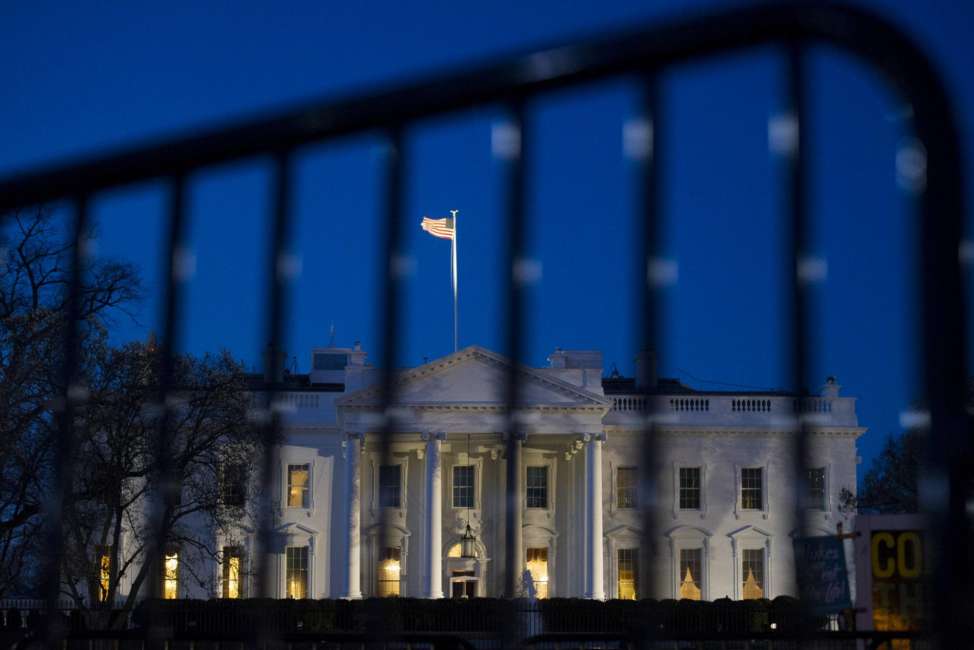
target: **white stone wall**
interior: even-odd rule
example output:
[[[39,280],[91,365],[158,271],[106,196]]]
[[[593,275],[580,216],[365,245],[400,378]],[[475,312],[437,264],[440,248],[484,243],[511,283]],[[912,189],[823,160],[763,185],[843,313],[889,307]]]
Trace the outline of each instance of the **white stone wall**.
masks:
[[[704,598],[740,597],[739,577],[740,549],[767,547],[768,593],[770,597],[796,593],[793,582],[792,543],[796,494],[791,479],[793,437],[775,432],[732,433],[716,431],[702,431],[695,433],[663,434],[660,438],[659,481],[661,505],[656,528],[662,534],[654,566],[656,574],[655,592],[662,597],[677,597],[679,549],[702,546],[704,550]],[[835,533],[837,522],[843,522],[845,530],[850,530],[851,523],[839,510],[839,495],[843,487],[855,491],[856,462],[855,435],[814,435],[811,466],[826,467],[827,511],[810,511],[809,520],[815,534]],[[640,529],[637,512],[617,509],[614,496],[615,478],[619,466],[638,466],[640,433],[631,431],[614,431],[609,433],[605,457],[604,505],[607,532],[622,526]],[[763,467],[765,480],[764,508],[758,511],[741,509],[739,475],[741,467]],[[678,469],[682,467],[702,467],[702,510],[680,510],[678,499]],[[607,563],[614,564],[614,554],[607,553]]]
[[[740,596],[738,568],[741,548],[767,547],[768,595],[793,594],[791,550],[795,493],[791,486],[790,437],[773,434],[700,433],[663,436],[660,483],[662,507],[658,521],[659,543],[654,556],[642,552],[643,561],[652,562],[658,579],[654,591],[661,597],[674,597],[677,589],[676,559],[679,549],[706,539],[704,594],[709,599]],[[559,442],[529,437],[525,444],[524,464],[549,466],[549,510],[523,508],[524,547],[549,546],[552,595],[581,597],[585,592],[585,451],[566,461]],[[442,454],[442,556],[461,536],[468,516],[485,552],[483,595],[499,595],[503,590],[504,544],[504,459],[479,450],[467,455],[463,438],[449,439]],[[332,443],[312,447],[288,446],[283,457],[302,462],[313,458],[315,491],[310,512],[286,510],[283,521],[298,528],[289,538],[298,541],[314,537],[314,593],[320,597],[341,597],[347,580],[347,546],[343,526],[347,519],[344,466],[338,434],[331,433]],[[630,431],[609,432],[603,454],[604,589],[608,598],[617,594],[617,549],[642,546],[640,511],[618,508],[616,489],[618,467],[638,466],[640,433]],[[387,543],[403,547],[403,595],[422,596],[426,551],[425,461],[415,451],[395,453],[394,460],[405,467],[402,508],[390,512],[394,538]],[[817,438],[813,465],[827,468],[828,510],[811,513],[812,524],[818,533],[833,532],[841,520],[848,531],[852,524],[838,511],[841,488],[855,489],[855,437],[830,435]],[[377,494],[378,451],[367,449],[362,458],[362,592],[371,596],[375,590],[375,557],[379,551]],[[679,466],[703,468],[702,510],[681,512],[676,501],[676,478]],[[758,512],[740,509],[740,467],[764,467],[766,506]],[[475,507],[469,511],[452,507],[452,467],[470,463],[477,468]],[[449,561],[444,560],[443,592],[449,594]],[[319,532],[302,536],[305,527]]]
[[[640,548],[640,595],[677,596],[679,550],[703,546],[703,598],[740,597],[742,549],[766,548],[766,596],[794,593],[791,551],[796,496],[791,477],[795,400],[783,395],[694,394],[652,397],[605,395],[601,383],[602,369],[584,365],[601,361],[597,353],[553,355],[551,369],[525,369],[521,375],[526,398],[521,482],[523,548],[548,547],[550,595],[562,597],[616,597],[619,549]],[[392,462],[403,465],[401,507],[383,512],[378,503],[377,395],[371,386],[376,374],[363,365],[351,370],[346,393],[303,391],[289,392],[285,431],[272,497],[278,504],[275,544],[268,557],[279,597],[285,594],[284,547],[310,547],[310,597],[349,597],[350,571],[359,573],[360,589],[352,597],[375,595],[379,553],[388,545],[402,548],[402,595],[423,596],[430,593],[431,558],[441,563],[443,594],[449,596],[451,570],[474,570],[480,581],[478,596],[500,596],[504,588],[505,544],[505,482],[503,384],[507,377],[506,360],[478,348],[470,348],[404,374]],[[811,528],[821,534],[834,532],[838,523],[853,528],[839,511],[839,492],[856,489],[856,439],[860,434],[853,398],[837,397],[836,386],[829,397],[802,402],[813,431],[813,466],[827,468],[827,509],[811,514]],[[617,469],[641,466],[641,422],[650,405],[664,413],[658,452],[660,497],[654,548],[643,548],[640,510],[618,507]],[[441,496],[439,549],[431,553],[428,457],[430,436],[440,435]],[[679,466],[703,468],[701,510],[680,511],[677,501],[677,474]],[[309,508],[289,508],[286,504],[287,464],[310,464],[312,490]],[[526,466],[548,466],[549,488],[547,509],[522,507]],[[740,507],[740,468],[763,467],[765,500],[760,510],[746,511]],[[476,466],[474,508],[453,508],[452,468],[459,464]],[[597,519],[585,508],[592,492],[593,466],[587,463],[596,443],[601,445],[601,532],[592,537],[586,523]],[[446,559],[449,548],[458,542],[468,520],[479,541],[478,561]],[[186,589],[194,598],[219,595],[219,566],[201,558],[193,570],[214,579]],[[350,491],[350,444],[361,450],[358,500]],[[350,558],[350,507],[358,502],[360,553]],[[239,536],[253,549],[254,526],[243,525]],[[389,537],[381,538],[383,514],[387,516]]]

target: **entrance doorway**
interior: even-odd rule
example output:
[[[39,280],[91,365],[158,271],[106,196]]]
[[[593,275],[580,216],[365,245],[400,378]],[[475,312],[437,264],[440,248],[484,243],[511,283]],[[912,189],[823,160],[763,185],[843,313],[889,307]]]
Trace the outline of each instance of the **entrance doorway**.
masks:
[[[451,588],[451,597],[460,599],[477,597],[477,579],[473,570],[453,570],[450,578]]]

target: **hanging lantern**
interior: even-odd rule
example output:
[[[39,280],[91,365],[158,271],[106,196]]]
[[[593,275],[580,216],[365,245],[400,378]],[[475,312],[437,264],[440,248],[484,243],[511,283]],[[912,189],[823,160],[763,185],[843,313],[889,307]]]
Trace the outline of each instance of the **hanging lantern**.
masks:
[[[468,523],[460,543],[461,547],[460,557],[464,559],[477,559],[476,539]]]

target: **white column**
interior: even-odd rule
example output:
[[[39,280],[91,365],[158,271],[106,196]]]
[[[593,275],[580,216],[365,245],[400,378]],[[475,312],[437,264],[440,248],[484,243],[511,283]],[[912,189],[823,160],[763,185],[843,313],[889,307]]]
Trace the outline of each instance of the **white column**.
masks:
[[[440,456],[440,442],[446,438],[445,433],[428,433],[423,435],[426,440],[426,482],[427,564],[428,570],[424,592],[426,598],[442,598],[442,565],[443,561],[442,536],[442,472]]]
[[[605,600],[603,561],[604,554],[603,533],[603,517],[602,448],[605,435],[601,433],[587,436],[586,463],[586,528],[588,536],[586,564],[586,572],[587,580],[585,597],[590,599]]]
[[[348,578],[345,599],[358,599],[362,597],[361,586],[361,452],[364,441],[364,435],[359,433],[348,433],[346,441],[347,483],[348,502],[349,506],[347,528],[348,566]]]
[[[506,552],[510,554],[507,563],[509,575],[505,576],[505,597],[515,597],[519,592],[522,585],[522,576],[524,568],[525,554],[523,547],[523,516],[524,496],[521,490],[521,480],[523,464],[523,443],[526,437],[524,433],[517,432],[510,434],[507,447],[505,486],[506,500],[506,523],[505,544]]]

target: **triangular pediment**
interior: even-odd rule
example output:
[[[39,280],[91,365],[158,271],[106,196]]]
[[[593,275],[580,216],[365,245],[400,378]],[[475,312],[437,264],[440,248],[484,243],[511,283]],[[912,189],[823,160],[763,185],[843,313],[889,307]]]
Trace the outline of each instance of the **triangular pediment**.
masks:
[[[477,346],[471,346],[448,356],[400,373],[396,377],[396,404],[405,407],[484,407],[497,408],[506,407],[506,385],[511,364],[505,357]],[[528,367],[519,365],[520,393],[520,408],[527,409],[539,407],[608,409],[612,403],[605,397]],[[335,402],[340,409],[357,408],[376,408],[380,406],[380,387],[372,386],[348,394]]]

